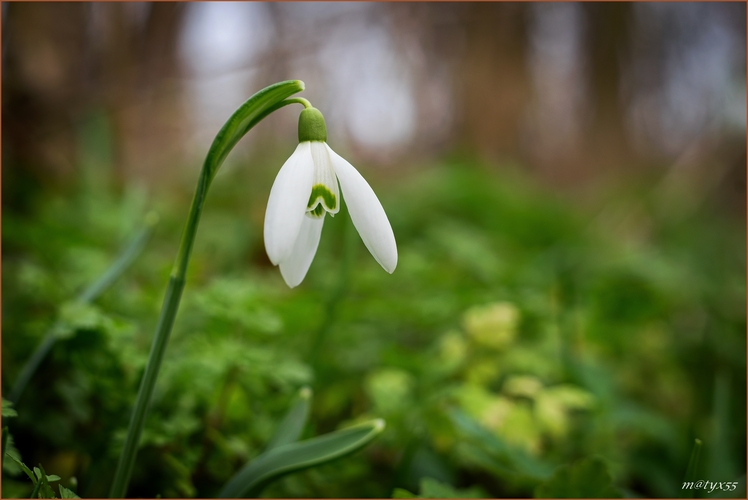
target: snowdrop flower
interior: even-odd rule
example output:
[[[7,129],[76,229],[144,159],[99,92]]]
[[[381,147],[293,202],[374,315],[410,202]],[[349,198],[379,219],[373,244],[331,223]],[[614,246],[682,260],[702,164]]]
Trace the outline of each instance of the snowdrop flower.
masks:
[[[365,245],[375,259],[387,272],[392,273],[397,265],[397,250],[393,231],[382,206],[372,189],[357,170],[348,162],[337,154],[326,144],[327,136],[324,118],[320,111],[311,106],[302,111],[299,120],[299,145],[280,170],[271,189],[264,224],[264,238],[267,254],[273,264],[278,266],[287,285],[292,288],[300,284],[307,273],[318,247],[325,216],[328,212],[332,216],[339,212],[342,191],[352,220]]]

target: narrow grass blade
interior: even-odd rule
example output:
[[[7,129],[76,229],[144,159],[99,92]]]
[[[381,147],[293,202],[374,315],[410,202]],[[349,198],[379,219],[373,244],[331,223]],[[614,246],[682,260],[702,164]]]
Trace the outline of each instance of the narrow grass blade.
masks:
[[[112,264],[98,279],[87,287],[76,299],[81,302],[91,302],[106,291],[123,273],[136,259],[143,251],[151,235],[154,228],[159,221],[159,217],[156,212],[151,212],[146,216],[144,225],[126,245]]]
[[[41,481],[37,481],[34,487],[30,496],[30,498],[38,498],[42,483]]]
[[[7,455],[18,464],[23,471],[32,481],[35,485],[37,482],[37,478],[35,474],[22,462],[11,455]]]
[[[312,391],[309,387],[305,387],[300,390],[296,400],[279,425],[275,433],[267,446],[267,450],[298,441],[307,422],[310,411],[312,396]]]
[[[159,217],[153,213],[147,216],[145,224],[123,249],[114,263],[93,283],[86,288],[77,298],[78,302],[87,303],[92,302],[110,287],[114,282],[135,260],[140,254],[144,248]],[[12,402],[17,403],[34,374],[57,340],[54,333],[59,325],[58,322],[47,331],[43,340],[23,366],[7,398]]]
[[[376,420],[307,440],[280,446],[262,454],[239,471],[225,486],[218,496],[224,498],[235,498],[253,496],[259,493],[263,487],[283,475],[325,463],[352,453],[362,448],[383,431],[385,424],[382,419]]]
[[[39,489],[39,496],[43,498],[55,498],[54,493],[49,483],[49,476],[46,475],[46,472],[41,464],[39,464],[40,473],[39,476],[39,480],[37,484],[40,488]],[[35,472],[37,469],[35,467]]]
[[[694,444],[684,480],[684,484],[693,482],[695,477],[702,445],[702,441],[698,438],[694,440]],[[694,490],[691,488],[683,488],[683,498],[693,498],[694,494]]]
[[[731,410],[732,386],[730,378],[725,369],[720,369],[715,376],[713,394],[713,399],[711,415],[712,424],[711,429],[711,435],[708,440],[710,444],[704,471],[709,478],[725,477],[730,478],[737,477],[742,471],[733,458],[732,447],[731,430],[736,427]]]

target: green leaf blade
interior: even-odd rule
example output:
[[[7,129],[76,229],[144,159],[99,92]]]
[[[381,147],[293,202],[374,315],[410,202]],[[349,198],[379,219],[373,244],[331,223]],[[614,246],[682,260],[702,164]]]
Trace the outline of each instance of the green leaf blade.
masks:
[[[34,484],[38,483],[37,482],[37,478],[35,474],[22,462],[13,456],[9,454],[7,455],[16,462],[27,476],[31,479]]]
[[[224,498],[238,498],[258,493],[267,484],[283,475],[325,463],[352,453],[362,448],[383,431],[385,424],[382,419],[376,420],[307,440],[277,447],[261,455],[241,469],[225,486],[218,496]]]
[[[700,452],[702,447],[702,441],[697,438],[694,440],[694,444],[687,468],[686,474],[684,480],[684,484],[690,482],[694,482],[699,461]],[[690,489],[684,489],[683,491],[685,498],[692,498],[694,495],[694,491]]]
[[[295,442],[300,438],[309,416],[312,398],[312,391],[309,387],[305,387],[300,390],[296,400],[279,425],[275,433],[267,446],[267,450]]]
[[[34,467],[34,471],[37,472],[40,468],[39,476],[39,480],[36,486],[38,488],[38,492],[39,498],[56,498],[47,478],[51,477],[46,475],[46,472],[40,463],[39,468]]]
[[[40,494],[40,490],[42,485],[41,481],[37,482],[36,482],[31,494],[30,493],[30,498],[39,498]]]

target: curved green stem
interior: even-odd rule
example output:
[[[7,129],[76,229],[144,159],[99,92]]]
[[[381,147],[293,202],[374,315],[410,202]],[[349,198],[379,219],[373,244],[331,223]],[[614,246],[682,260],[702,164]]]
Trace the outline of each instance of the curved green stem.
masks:
[[[302,81],[294,80],[274,84],[256,93],[235,112],[217,134],[205,159],[166,292],[149,357],[139,390],[110,493],[110,498],[121,498],[125,496],[134,464],[139,440],[141,435],[150,401],[164,354],[178,309],[185,282],[187,269],[205,199],[211,183],[224,160],[236,144],[247,132],[264,118],[276,110],[289,104],[298,103],[305,104],[297,98],[288,99],[292,95],[305,89]]]
[[[308,109],[313,107],[310,102],[306,99],[301,97],[293,97],[295,98],[290,98],[285,101],[286,104],[298,103],[303,105],[305,109]]]

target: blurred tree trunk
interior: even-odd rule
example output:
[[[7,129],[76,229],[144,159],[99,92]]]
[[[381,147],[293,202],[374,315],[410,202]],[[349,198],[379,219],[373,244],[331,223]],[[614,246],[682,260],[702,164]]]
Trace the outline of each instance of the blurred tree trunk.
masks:
[[[459,148],[482,155],[495,157],[504,155],[519,156],[519,133],[522,116],[530,98],[530,76],[528,71],[526,53],[527,44],[526,3],[469,3],[462,6],[465,35],[462,63],[458,65],[455,91],[457,102],[456,130],[455,142]]]
[[[186,135],[178,45],[180,32],[188,4],[174,2],[151,2],[142,30],[130,29],[137,37],[133,40],[126,40],[124,33],[120,41],[129,42],[128,55],[124,61],[133,73],[133,80],[125,91],[127,95],[120,103],[110,99],[110,104],[122,130],[122,137],[125,142],[122,146],[121,175],[138,177],[165,182],[173,175],[175,166],[182,159],[181,150],[172,148],[184,142]],[[130,13],[130,23],[136,22]]]
[[[3,206],[24,209],[37,190],[60,181],[73,171],[76,162],[75,135],[71,126],[75,118],[75,108],[80,105],[81,90],[84,86],[85,67],[83,57],[86,45],[85,29],[86,3],[10,3],[5,12],[4,27],[2,97],[3,189]]]
[[[588,36],[587,42],[590,86],[592,95],[590,97],[591,119],[586,135],[585,157],[586,169],[597,170],[601,168],[627,168],[632,159],[631,149],[625,127],[625,113],[626,105],[622,91],[623,84],[622,77],[631,52],[631,27],[633,16],[633,5],[626,3],[583,3],[587,18]]]
[[[85,147],[109,148],[105,155],[99,154],[91,168],[108,179],[111,168],[121,180],[131,175],[166,176],[179,153],[163,145],[180,144],[184,120],[178,76],[178,37],[185,9],[184,4],[165,2],[152,4],[104,3],[21,3],[8,5],[3,63],[3,141],[3,159],[6,188],[19,179],[16,189],[26,185],[33,190],[33,179],[55,183],[78,174],[89,154]],[[92,138],[81,137],[81,131],[95,130]]]
[[[417,115],[414,140],[407,154],[413,157],[433,157],[444,153],[455,128],[451,114],[452,104],[452,81],[457,79],[455,69],[462,60],[463,53],[462,40],[463,31],[460,19],[463,6],[454,3],[404,2],[388,2],[377,5],[386,12],[391,35],[397,51],[409,68],[413,87],[417,90],[413,94]]]
[[[132,176],[153,182],[164,181],[172,176],[174,164],[180,159],[179,152],[171,148],[183,139],[184,115],[181,98],[181,83],[179,79],[178,38],[186,7],[184,3],[158,2],[142,6],[131,4],[107,4],[100,6],[104,25],[109,27],[100,33],[103,50],[97,55],[102,64],[98,77],[104,90],[102,104],[110,118],[115,145],[114,158],[117,176],[121,182]]]

